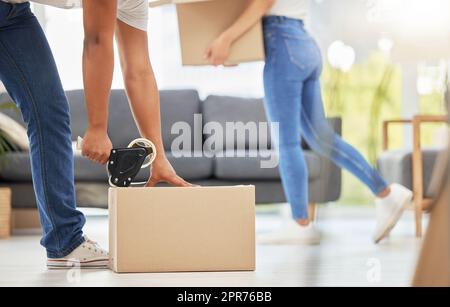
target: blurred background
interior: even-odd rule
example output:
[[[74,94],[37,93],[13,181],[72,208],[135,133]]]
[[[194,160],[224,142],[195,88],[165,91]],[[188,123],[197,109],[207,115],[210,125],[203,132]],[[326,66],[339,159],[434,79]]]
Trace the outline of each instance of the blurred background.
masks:
[[[405,117],[409,118],[417,114],[441,115],[445,112],[443,98],[448,92],[450,57],[450,0],[311,0],[312,13],[307,23],[322,49],[324,59],[326,63],[323,76],[323,95],[328,115],[343,117],[344,138],[361,150],[374,165],[381,150],[381,124],[384,119]],[[176,11],[172,5],[150,9],[149,40],[152,62],[161,89],[196,88],[203,99],[210,94],[233,95],[247,97],[263,97],[262,75],[263,63],[244,64],[233,68],[181,67]],[[81,60],[83,33],[81,10],[63,10],[34,4],[34,10],[44,28],[55,55],[61,76],[66,90],[82,88]],[[367,204],[372,202],[371,194],[346,172],[344,178],[342,204]],[[402,138],[411,132],[409,127],[398,127],[392,129],[392,144],[393,148],[411,146],[409,137]],[[423,143],[428,146],[439,146],[442,142],[435,132],[441,128],[431,124],[423,128]],[[113,88],[124,88],[117,59]]]

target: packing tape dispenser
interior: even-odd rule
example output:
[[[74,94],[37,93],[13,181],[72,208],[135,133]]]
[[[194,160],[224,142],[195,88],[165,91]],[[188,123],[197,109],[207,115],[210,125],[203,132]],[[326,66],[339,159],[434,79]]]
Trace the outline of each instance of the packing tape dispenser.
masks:
[[[112,148],[106,167],[110,186],[115,187],[128,187],[131,185],[141,185],[147,182],[135,182],[133,181],[138,174],[140,170],[151,166],[156,157],[156,147],[152,142],[144,138],[139,138],[132,141],[127,148]],[[83,139],[78,136],[77,143],[77,149],[81,151],[83,144]]]

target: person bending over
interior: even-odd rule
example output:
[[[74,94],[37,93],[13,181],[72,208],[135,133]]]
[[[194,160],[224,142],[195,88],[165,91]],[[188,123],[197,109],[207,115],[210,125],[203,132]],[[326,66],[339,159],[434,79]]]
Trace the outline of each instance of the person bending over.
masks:
[[[52,268],[69,268],[74,264],[83,268],[107,268],[109,261],[108,253],[95,242],[86,237],[83,233],[85,218],[76,208],[73,161],[69,107],[48,42],[36,18],[31,11],[29,2],[22,0],[0,0],[0,78],[10,95],[19,107],[28,126],[33,180],[43,233],[41,243],[47,250],[47,267]],[[126,90],[137,125],[142,136],[153,141],[158,152],[147,187],[152,187],[163,181],[175,186],[185,187],[192,186],[178,176],[165,156],[162,141],[158,90],[149,58],[147,40],[148,0],[83,0],[85,34],[83,60],[83,70],[88,116],[88,128],[84,137],[82,154],[91,160],[103,164],[107,162],[112,145],[107,133],[108,105],[114,64],[113,39],[116,33]],[[34,2],[69,8],[80,5],[82,1],[68,0],[35,0]]]

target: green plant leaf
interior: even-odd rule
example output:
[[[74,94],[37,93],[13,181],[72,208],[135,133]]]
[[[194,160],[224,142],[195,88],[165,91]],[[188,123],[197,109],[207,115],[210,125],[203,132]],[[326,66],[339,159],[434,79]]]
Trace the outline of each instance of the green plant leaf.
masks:
[[[9,152],[18,150],[18,148],[9,142],[6,137],[3,131],[0,131],[0,157],[6,153]],[[1,103],[0,106],[0,110],[13,110],[18,111],[18,110],[15,104],[11,102],[6,102],[8,103]]]
[[[4,102],[6,103],[1,103],[0,106],[0,110],[17,110],[17,107],[15,103],[11,102]]]
[[[0,156],[1,156],[8,152],[12,151],[16,151],[19,149],[8,141],[6,137],[2,131],[0,131]],[[4,103],[0,103],[0,110],[12,110],[18,113],[19,113],[19,110],[17,106],[14,102],[2,102]]]

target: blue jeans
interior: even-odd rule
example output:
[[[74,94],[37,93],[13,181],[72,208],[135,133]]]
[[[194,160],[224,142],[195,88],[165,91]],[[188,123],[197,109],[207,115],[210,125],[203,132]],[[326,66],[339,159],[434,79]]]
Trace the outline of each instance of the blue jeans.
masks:
[[[369,187],[376,196],[387,188],[387,183],[366,161],[358,151],[340,138],[331,128],[326,119],[321,94],[320,77],[322,69],[322,59],[320,50],[314,39],[307,32],[302,21],[278,16],[268,16],[263,21],[264,27],[266,62],[264,73],[265,101],[267,114],[270,121],[279,123],[279,136],[275,141],[279,154],[280,166],[280,172],[286,196],[291,206],[294,219],[307,219],[308,189],[308,174],[307,165],[301,147],[301,136],[311,149],[334,162],[338,166],[349,171]]]
[[[0,79],[13,99],[21,110],[24,120],[27,124],[30,144],[30,152],[33,182],[43,233],[41,243],[47,250],[48,257],[53,258],[65,257],[84,242],[82,228],[85,222],[85,218],[76,208],[74,185],[73,157],[71,139],[69,108],[52,54],[44,34],[36,18],[30,10],[29,3],[11,5],[0,1]]]

